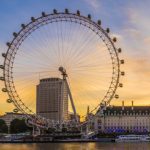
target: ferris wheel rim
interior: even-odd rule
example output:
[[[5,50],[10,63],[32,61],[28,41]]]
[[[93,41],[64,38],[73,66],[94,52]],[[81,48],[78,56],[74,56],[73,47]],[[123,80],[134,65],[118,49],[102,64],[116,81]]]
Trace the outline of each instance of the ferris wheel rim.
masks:
[[[23,113],[27,115],[28,115],[27,111],[34,114],[35,115],[30,108],[28,108],[20,98],[15,88],[15,84],[13,78],[13,62],[15,60],[15,56],[17,53],[19,47],[28,36],[37,29],[47,24],[48,24],[46,19],[49,17],[53,17],[50,19],[57,19],[54,21],[67,21],[68,18],[71,22],[79,23],[74,21],[80,21],[80,25],[81,23],[84,27],[87,24],[82,24],[84,22],[84,21],[89,24],[89,27],[91,24],[91,28],[89,29],[96,31],[92,28],[98,29],[96,30],[99,31],[104,35],[106,39],[103,40],[108,40],[110,45],[108,46],[112,46],[113,51],[111,51],[111,49],[107,47],[111,56],[113,71],[112,75],[112,79],[109,87],[104,97],[95,109],[98,109],[100,106],[100,104],[106,102],[108,105],[114,96],[117,89],[119,83],[120,71],[120,65],[119,58],[116,47],[115,46],[112,40],[106,31],[99,25],[90,19],[84,16],[79,15],[71,13],[58,13],[56,14],[52,13],[54,14],[49,14],[45,16],[42,16],[38,18],[34,19],[32,17],[32,21],[28,23],[25,27],[20,30],[16,36],[15,35],[12,41],[8,47],[6,55],[4,62],[4,69],[5,87],[6,87],[9,98],[12,100],[14,105]],[[32,29],[25,32],[24,31],[28,28]],[[18,100],[17,101],[15,97],[18,97],[19,101]],[[40,20],[44,21],[41,24]],[[14,96],[14,92],[17,95],[15,96]],[[9,63],[7,65],[7,59]],[[60,20],[63,18],[65,20]],[[39,24],[41,25],[42,26],[38,26]],[[20,38],[20,40],[16,39],[19,38]],[[16,52],[14,52],[15,50],[16,47]],[[10,52],[10,51],[12,51],[11,55]],[[39,23],[38,25],[35,23]],[[114,52],[113,54],[110,52]],[[72,19],[74,19],[76,20],[71,20]],[[21,33],[24,32],[24,34]],[[17,40],[18,42],[18,43],[16,42]],[[12,50],[13,48],[14,50],[14,51]],[[53,22],[48,22],[51,23]],[[7,57],[9,56],[10,58]]]

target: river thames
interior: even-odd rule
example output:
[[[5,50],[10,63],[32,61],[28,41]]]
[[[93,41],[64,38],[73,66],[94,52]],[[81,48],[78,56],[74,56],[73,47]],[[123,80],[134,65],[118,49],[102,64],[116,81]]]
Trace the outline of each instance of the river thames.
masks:
[[[0,150],[150,150],[150,143],[47,143],[43,144],[43,143],[41,144],[0,144]]]

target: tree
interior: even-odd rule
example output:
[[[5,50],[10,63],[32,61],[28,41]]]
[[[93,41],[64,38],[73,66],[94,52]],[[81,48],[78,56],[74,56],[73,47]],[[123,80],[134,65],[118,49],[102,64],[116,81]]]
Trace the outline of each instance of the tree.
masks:
[[[63,127],[62,130],[62,132],[67,132],[67,128]]]
[[[2,119],[0,119],[0,133],[8,133],[8,126],[7,126],[5,121]]]
[[[24,132],[31,131],[31,127],[28,127],[26,124],[24,119],[15,119],[11,122],[10,127],[10,133],[20,133]]]
[[[49,129],[45,132],[49,134],[50,133],[55,133],[56,129],[54,128],[47,128]]]

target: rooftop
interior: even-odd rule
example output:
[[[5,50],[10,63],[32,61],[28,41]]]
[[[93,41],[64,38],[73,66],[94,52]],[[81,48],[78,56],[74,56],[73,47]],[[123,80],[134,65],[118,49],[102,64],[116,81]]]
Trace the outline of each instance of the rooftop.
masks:
[[[41,82],[54,81],[58,81],[63,79],[57,78],[43,78],[45,79],[40,79],[40,83]]]
[[[146,114],[144,113],[150,114],[150,106],[110,106],[112,107],[107,107],[105,111],[104,109],[104,114],[106,115],[111,113],[116,114],[121,114],[121,113],[125,114],[129,113],[127,114],[138,113],[144,114],[142,113]]]

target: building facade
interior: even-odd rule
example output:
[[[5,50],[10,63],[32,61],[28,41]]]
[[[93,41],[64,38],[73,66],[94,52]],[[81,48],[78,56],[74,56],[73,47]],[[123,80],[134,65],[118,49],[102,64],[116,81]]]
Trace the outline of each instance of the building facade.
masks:
[[[124,106],[124,102],[123,102],[122,106],[110,106],[105,109],[101,114],[102,115],[97,116],[94,121],[95,129],[96,130],[100,132],[107,133],[146,133],[150,132],[150,106],[133,106],[133,101],[131,106]]]
[[[66,83],[63,79],[57,78],[47,78],[45,79],[41,79],[39,85],[37,85],[36,94],[36,112],[37,114],[42,116],[46,118],[51,120],[58,121],[67,120],[68,118],[68,91]]]

